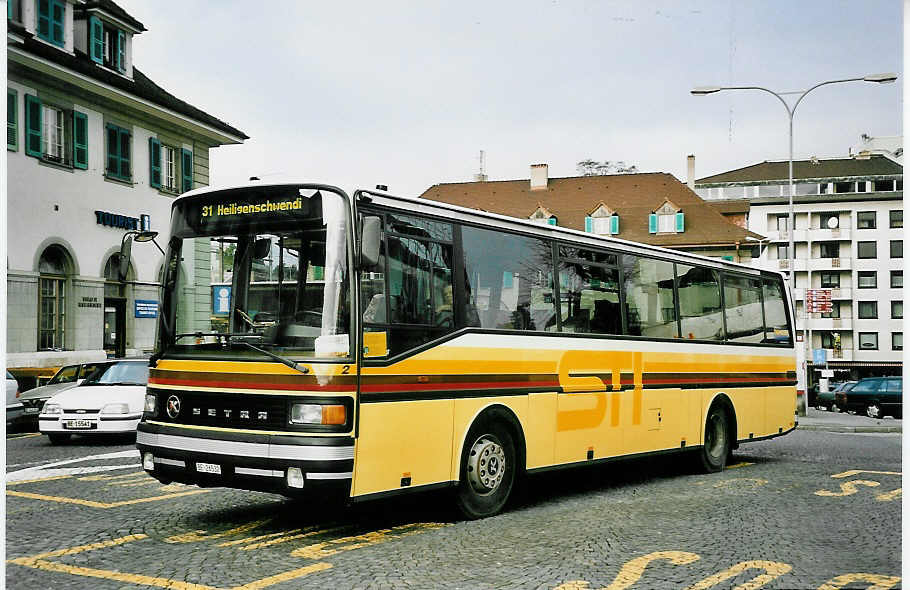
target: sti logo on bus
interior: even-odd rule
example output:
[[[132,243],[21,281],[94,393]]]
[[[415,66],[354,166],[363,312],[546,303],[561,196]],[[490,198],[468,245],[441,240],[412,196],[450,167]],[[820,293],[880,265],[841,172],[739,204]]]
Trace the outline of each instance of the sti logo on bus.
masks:
[[[176,419],[180,412],[181,403],[179,397],[173,395],[168,398],[166,406],[166,410],[168,415],[171,419]]]

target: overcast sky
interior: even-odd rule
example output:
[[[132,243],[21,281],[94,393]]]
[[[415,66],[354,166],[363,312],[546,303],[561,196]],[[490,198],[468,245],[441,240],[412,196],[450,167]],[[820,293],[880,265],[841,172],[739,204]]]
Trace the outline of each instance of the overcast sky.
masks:
[[[435,183],[469,181],[478,170],[478,151],[484,150],[490,180],[528,178],[530,163],[548,163],[551,177],[574,176],[579,159],[620,160],[646,171],[668,172],[685,181],[687,153],[695,153],[697,177],[787,156],[787,117],[782,105],[771,94],[739,91],[694,98],[688,91],[698,85],[758,85],[781,91],[803,90],[821,81],[891,71],[902,73],[902,8],[900,0],[755,1],[719,0],[588,2],[543,1],[371,2],[188,0],[116,0],[149,30],[134,38],[134,64],[168,91],[249,134],[246,144],[211,150],[211,184],[237,183],[254,174],[265,180],[289,175],[352,189],[386,183],[394,194],[417,195]],[[796,157],[844,157],[863,132],[873,136],[901,135],[902,86],[855,82],[816,89],[800,105],[794,120]]]

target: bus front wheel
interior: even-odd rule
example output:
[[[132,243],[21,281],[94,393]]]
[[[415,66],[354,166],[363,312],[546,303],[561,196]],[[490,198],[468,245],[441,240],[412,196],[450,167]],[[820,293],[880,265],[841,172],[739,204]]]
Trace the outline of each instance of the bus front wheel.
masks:
[[[456,492],[456,504],[464,516],[470,519],[478,519],[496,514],[502,509],[509,497],[515,480],[516,468],[516,454],[514,438],[509,430],[501,422],[487,419],[479,421],[472,426],[468,433],[462,455],[460,480]]]
[[[718,472],[724,469],[732,447],[730,433],[730,425],[727,413],[721,405],[713,405],[709,411],[705,426],[704,443],[698,454],[697,466],[702,471],[708,473]]]

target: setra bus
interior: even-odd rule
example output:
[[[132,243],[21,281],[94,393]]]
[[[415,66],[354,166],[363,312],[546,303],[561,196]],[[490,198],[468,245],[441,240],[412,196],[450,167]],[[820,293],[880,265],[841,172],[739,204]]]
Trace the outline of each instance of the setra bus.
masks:
[[[267,491],[293,496],[313,492],[359,501],[409,491],[451,487],[458,507],[470,519],[500,512],[519,478],[529,473],[663,453],[686,453],[702,471],[720,471],[738,444],[778,436],[795,429],[796,371],[791,303],[781,275],[720,260],[429,201],[364,190],[352,194],[324,184],[255,184],[233,189],[196,189],[175,200],[164,268],[157,342],[137,444],[145,470],[160,481]]]

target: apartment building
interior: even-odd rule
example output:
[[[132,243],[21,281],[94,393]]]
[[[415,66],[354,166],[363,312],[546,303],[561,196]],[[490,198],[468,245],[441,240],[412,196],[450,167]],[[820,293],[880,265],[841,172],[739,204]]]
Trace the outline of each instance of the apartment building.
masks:
[[[168,231],[171,203],[178,194],[209,183],[209,149],[244,142],[245,133],[166,91],[137,68],[132,41],[147,28],[111,0],[8,0],[7,44],[8,280],[7,364],[25,385],[65,364],[148,353],[153,347],[158,307],[158,284],[163,256],[153,243],[134,244],[125,282],[118,275],[120,242],[130,231]]]
[[[746,202],[748,229],[767,237],[756,251],[753,264],[796,274],[797,329],[801,335],[805,330],[811,383],[821,376],[820,368],[835,369],[834,379],[900,374],[903,343],[903,229],[902,166],[892,154],[860,151],[849,158],[794,160],[794,257],[790,253],[788,161],[769,161],[695,180],[696,192],[723,211],[741,211]],[[805,314],[806,289],[831,290],[832,312]]]

